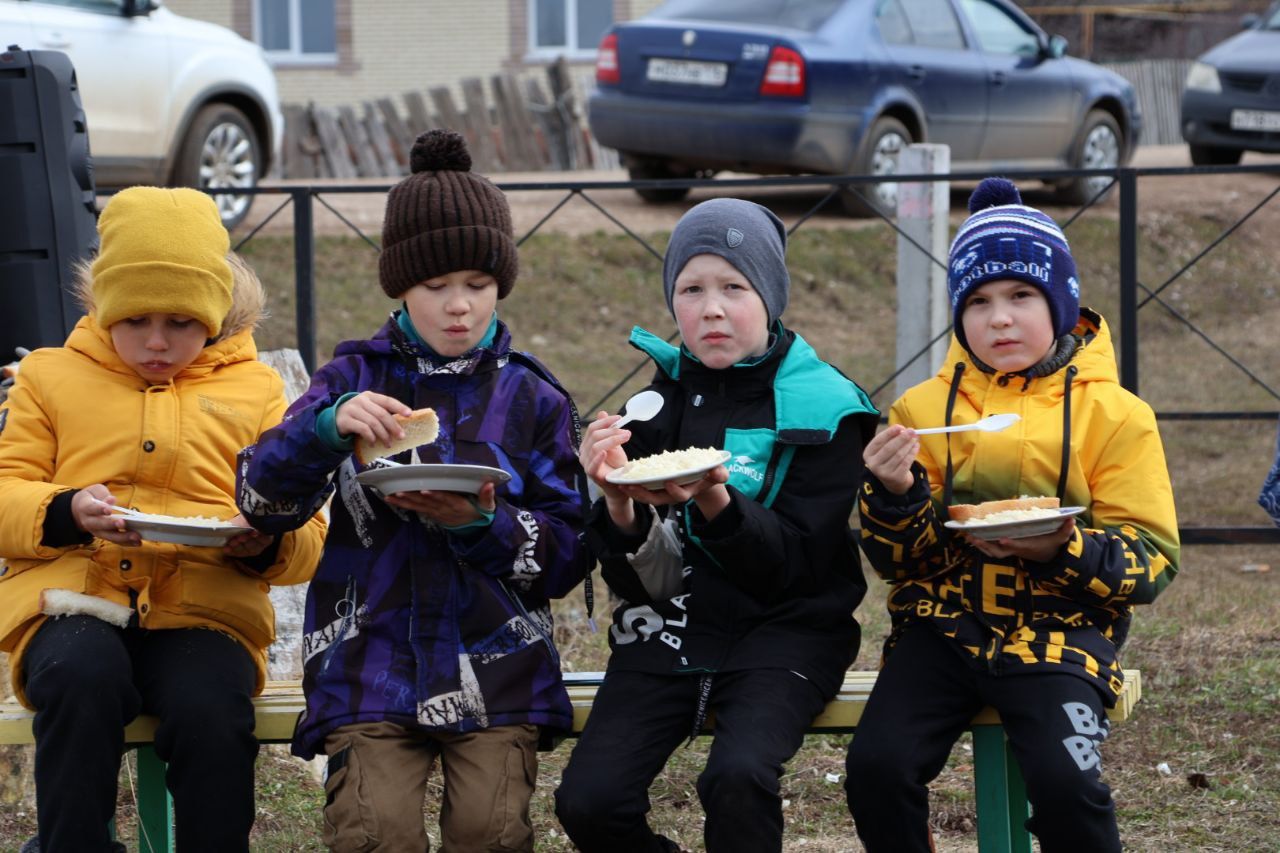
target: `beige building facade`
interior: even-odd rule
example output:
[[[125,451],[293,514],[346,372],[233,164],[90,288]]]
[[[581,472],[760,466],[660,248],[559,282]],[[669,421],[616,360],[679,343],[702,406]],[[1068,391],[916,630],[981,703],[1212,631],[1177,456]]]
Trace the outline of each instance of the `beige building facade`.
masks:
[[[446,85],[458,92],[459,81],[471,77],[487,78],[503,71],[519,72],[541,68],[562,54],[585,75],[591,73],[599,31],[609,23],[634,19],[658,5],[658,0],[365,0],[330,0],[320,15],[302,20],[300,0],[170,0],[165,4],[178,14],[226,26],[265,46],[276,72],[283,103],[340,106]]]

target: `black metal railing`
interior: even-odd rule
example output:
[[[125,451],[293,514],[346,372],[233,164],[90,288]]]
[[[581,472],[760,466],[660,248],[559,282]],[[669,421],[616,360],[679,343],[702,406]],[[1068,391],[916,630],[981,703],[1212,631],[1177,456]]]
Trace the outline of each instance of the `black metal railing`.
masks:
[[[1062,223],[1065,231],[1108,192],[1115,191],[1119,216],[1117,246],[1119,276],[1118,359],[1121,384],[1134,393],[1139,393],[1139,311],[1154,302],[1280,404],[1280,393],[1222,344],[1161,296],[1165,291],[1233,235],[1246,222],[1280,195],[1280,179],[1273,190],[1218,235],[1158,286],[1149,287],[1140,280],[1138,250],[1139,179],[1193,175],[1238,174],[1278,175],[1276,165],[1246,166],[1100,169],[1002,172],[1013,181],[1052,181],[1085,177],[1108,177],[1112,181]],[[601,181],[563,180],[497,184],[511,196],[527,192],[561,192],[561,196],[517,242],[521,244],[548,225],[566,204],[578,197],[643,247],[660,262],[663,255],[592,196],[604,190],[713,188],[719,193],[768,188],[827,188],[827,192],[789,226],[793,234],[842,192],[861,192],[869,185],[882,182],[977,182],[991,173],[986,171],[882,176],[809,176],[723,179],[605,180]],[[317,341],[315,283],[315,204],[321,204],[377,252],[379,245],[324,198],[349,194],[384,194],[393,185],[345,185],[258,187],[255,195],[288,196],[253,230],[236,240],[237,249],[252,240],[265,225],[292,206],[295,274],[295,330],[297,346],[309,371],[316,367]],[[1280,543],[1280,529],[1260,527],[1183,527],[1183,541],[1189,544]],[[1160,411],[1156,417],[1171,421],[1273,421],[1280,417],[1280,406],[1275,410],[1207,411]],[[873,396],[894,381],[912,362],[927,356],[936,340],[949,333],[949,329],[925,344],[873,389]],[[642,361],[616,383],[604,399],[608,399],[643,366]],[[909,240],[890,217],[881,216],[887,224]],[[932,262],[946,268],[946,259],[930,256]],[[911,240],[920,252],[928,250]]]

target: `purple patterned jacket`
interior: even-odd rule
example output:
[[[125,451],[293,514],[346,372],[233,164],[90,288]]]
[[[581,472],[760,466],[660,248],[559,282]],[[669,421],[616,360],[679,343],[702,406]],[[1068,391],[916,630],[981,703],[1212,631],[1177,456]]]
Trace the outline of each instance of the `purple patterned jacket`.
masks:
[[[510,350],[510,335],[500,322],[492,344],[447,362],[424,351],[403,334],[394,317],[372,339],[339,344],[333,360],[316,372],[309,390],[290,407],[284,421],[242,452],[238,473],[238,504],[257,529],[273,533],[297,528],[333,494],[329,531],[320,565],[308,592],[303,642],[305,710],[295,733],[293,752],[308,759],[322,750],[324,736],[339,726],[358,722],[389,721],[410,728],[463,732],[496,725],[535,724],[550,733],[570,727],[572,714],[553,644],[549,598],[565,596],[586,576],[592,563],[580,539],[585,506],[584,479],[576,458],[577,418],[570,398],[532,357]],[[316,433],[316,416],[345,394],[368,389],[395,397],[413,408],[433,407],[440,417],[440,438],[417,451],[422,462],[477,464],[505,469],[513,478],[498,488],[496,514],[490,527],[452,532],[390,505],[357,481],[354,455],[333,450]]]

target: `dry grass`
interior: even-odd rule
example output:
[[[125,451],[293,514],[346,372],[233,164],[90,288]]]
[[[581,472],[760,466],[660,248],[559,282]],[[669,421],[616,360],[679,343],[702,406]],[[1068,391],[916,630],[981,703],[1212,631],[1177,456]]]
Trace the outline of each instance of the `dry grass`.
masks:
[[[1131,720],[1118,727],[1103,753],[1127,848],[1136,851],[1275,850],[1280,838],[1280,727],[1274,723],[1280,692],[1280,627],[1275,619],[1280,567],[1275,548],[1206,546],[1185,548],[1181,575],[1156,604],[1139,612],[1123,659],[1144,672],[1144,697]],[[569,239],[537,236],[522,248],[522,281],[502,307],[521,347],[534,351],[561,377],[583,408],[592,405],[640,359],[623,341],[633,323],[665,335],[673,329],[660,296],[658,260],[624,237],[602,234]],[[794,282],[788,320],[825,355],[870,390],[892,371],[894,242],[882,228],[799,232],[789,253]],[[1161,296],[1273,387],[1280,387],[1280,306],[1274,277],[1280,263],[1273,218],[1247,226]],[[1263,524],[1266,520],[1253,502],[1272,451],[1275,424],[1261,421],[1161,424],[1183,524]],[[1205,342],[1153,302],[1141,314],[1141,391],[1157,410],[1275,410],[1276,398],[1217,356]],[[811,737],[786,770],[787,850],[844,851],[858,849],[840,785],[827,774],[843,774],[844,738]],[[370,334],[392,306],[377,288],[373,252],[359,241],[325,237],[318,252],[321,359],[339,339]],[[271,747],[259,761],[259,816],[253,847],[263,851],[318,850],[320,793],[309,771]],[[1153,290],[1231,222],[1216,208],[1202,214],[1143,214],[1140,275]],[[652,791],[653,824],[691,850],[701,849],[701,816],[693,786],[706,752],[702,742],[678,751]],[[933,788],[933,821],[940,851],[976,849],[970,751],[963,740]],[[1106,215],[1080,220],[1069,232],[1084,282],[1087,303],[1118,319],[1116,223]],[[264,348],[292,345],[291,243],[261,238],[245,251],[273,292],[275,317],[260,336]],[[601,670],[608,655],[604,635],[586,631],[582,596],[558,603],[556,637],[567,669]],[[551,797],[572,742],[543,757],[534,813],[541,851],[571,850],[552,813]],[[883,585],[876,583],[858,613],[865,631],[857,668],[874,668],[887,625]],[[0,812],[0,850],[13,850],[34,829],[34,815]],[[647,377],[647,368],[606,402],[612,410]],[[126,838],[133,828],[125,783],[119,821]],[[1271,573],[1242,573],[1245,564],[1273,564]],[[875,399],[884,408],[891,400],[891,388]]]

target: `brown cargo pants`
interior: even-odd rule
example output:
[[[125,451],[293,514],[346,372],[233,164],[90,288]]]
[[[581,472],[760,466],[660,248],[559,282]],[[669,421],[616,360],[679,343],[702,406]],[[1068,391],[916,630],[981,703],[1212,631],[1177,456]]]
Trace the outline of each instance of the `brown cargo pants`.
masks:
[[[504,726],[464,733],[414,731],[387,722],[348,725],[331,732],[325,742],[328,764],[323,841],[329,849],[338,853],[428,851],[430,847],[422,812],[428,780],[438,756],[443,769],[444,793],[440,811],[441,853],[472,853],[476,851],[533,851],[533,833],[528,810],[537,775],[537,727],[530,725]]]

